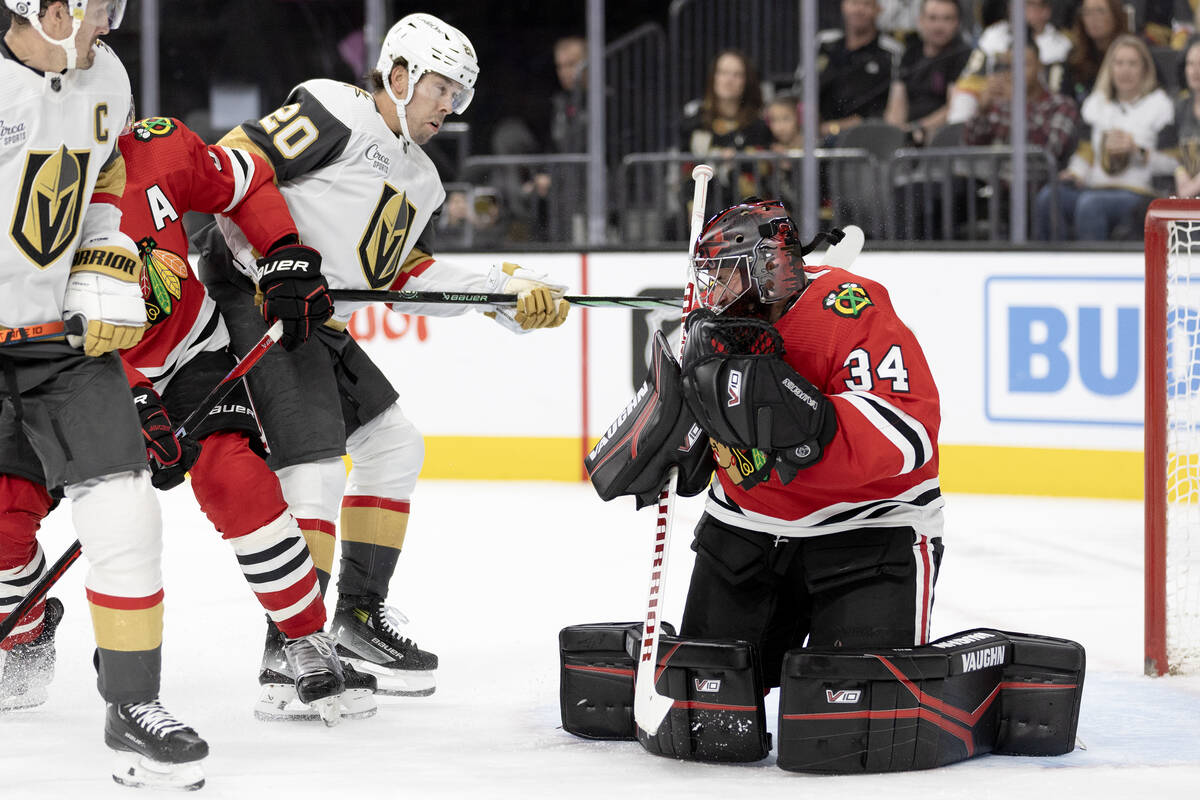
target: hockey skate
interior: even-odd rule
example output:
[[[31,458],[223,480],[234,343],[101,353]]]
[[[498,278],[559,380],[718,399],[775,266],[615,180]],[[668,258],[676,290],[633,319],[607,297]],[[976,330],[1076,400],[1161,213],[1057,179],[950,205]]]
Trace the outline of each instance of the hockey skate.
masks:
[[[158,700],[129,704],[108,704],[105,728],[105,742],[116,754],[113,772],[114,781],[125,786],[195,790],[201,788],[206,781],[200,761],[208,755],[208,745],[194,730],[180,722],[164,708]]]
[[[379,686],[377,693],[382,695],[425,696],[432,694],[436,687],[434,674],[439,661],[435,654],[420,650],[412,640],[401,635],[400,626],[408,622],[404,615],[385,605],[381,597],[341,595],[332,624],[332,631],[343,657],[357,668],[377,677]]]
[[[63,606],[59,598],[46,598],[42,632],[30,642],[16,645],[9,652],[0,652],[0,712],[36,707],[46,702],[48,686],[53,679],[56,654],[54,642],[55,631],[64,613]]]
[[[255,718],[266,721],[295,720],[309,721],[323,718],[319,709],[301,700],[297,690],[295,672],[285,652],[285,638],[275,625],[268,620],[268,629],[259,677],[260,695],[254,710]],[[342,718],[359,719],[372,716],[378,711],[374,696],[377,682],[373,676],[360,672],[343,660],[340,664],[344,680],[344,690],[336,698],[338,715]],[[323,634],[328,642],[330,637]]]

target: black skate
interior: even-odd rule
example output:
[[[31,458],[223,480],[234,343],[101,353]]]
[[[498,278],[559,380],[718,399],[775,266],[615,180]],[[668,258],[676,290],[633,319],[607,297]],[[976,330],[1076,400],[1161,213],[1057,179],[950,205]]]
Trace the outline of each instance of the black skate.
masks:
[[[275,625],[268,620],[268,630],[259,677],[260,695],[254,711],[256,719],[268,721],[291,720],[316,720],[322,718],[320,711],[302,700],[298,693],[293,669],[285,653],[285,638]],[[373,716],[378,710],[374,697],[376,682],[374,677],[355,670],[348,662],[340,661],[344,682],[344,690],[336,698],[340,718],[358,719]]]
[[[193,731],[164,709],[158,699],[149,702],[126,704],[108,704],[105,727],[105,742],[117,755],[112,777],[117,783],[128,786],[194,790],[203,787],[205,780],[200,762],[208,755],[208,744]]]
[[[412,640],[401,635],[400,626],[409,620],[394,609],[386,606],[381,597],[341,595],[331,628],[344,658],[358,669],[376,675],[379,684],[378,695],[427,696],[435,691],[436,686],[434,673],[439,665],[436,654],[421,650]]]
[[[46,702],[48,686],[53,679],[56,654],[54,642],[55,631],[64,613],[63,605],[57,597],[46,598],[42,632],[30,642],[16,645],[8,653],[0,653],[0,712],[36,707]]]

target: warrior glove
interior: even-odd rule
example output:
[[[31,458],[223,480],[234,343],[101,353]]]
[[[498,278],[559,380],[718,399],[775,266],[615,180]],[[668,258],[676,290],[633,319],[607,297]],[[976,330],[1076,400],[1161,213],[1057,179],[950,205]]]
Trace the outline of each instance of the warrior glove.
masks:
[[[282,319],[284,330],[279,343],[288,351],[293,351],[305,342],[314,330],[330,318],[333,312],[333,305],[328,293],[328,285],[320,271],[321,255],[315,249],[297,244],[286,244],[275,248],[258,261],[258,284],[263,298],[262,309],[267,325]]]
[[[139,386],[133,388],[134,403],[139,415],[145,441],[148,461],[151,469],[151,482],[156,489],[169,490],[183,482],[185,474],[197,460],[200,452],[200,445],[188,437],[177,439],[171,422],[161,398],[153,389]]]
[[[830,399],[783,360],[785,350],[782,338],[772,324],[755,319],[718,317],[708,310],[698,310],[689,315],[687,341],[683,357],[683,388],[685,399],[701,425],[714,440],[738,449],[757,449],[776,458],[775,467],[784,483],[790,482],[798,470],[817,462],[837,431],[837,421]]]
[[[137,254],[137,247],[126,234],[114,232],[91,237],[83,242],[75,253],[63,301],[63,319],[81,317],[83,334],[68,334],[67,341],[71,346],[82,348],[87,356],[99,356],[112,351],[131,347],[139,342],[145,330],[146,314],[141,285],[142,266]]]
[[[505,261],[501,266],[494,266],[488,276],[488,291],[517,294],[517,304],[515,308],[496,308],[493,313],[496,320],[510,329],[520,332],[541,328],[553,328],[562,325],[568,315],[570,304],[563,298],[567,286],[547,282],[545,274],[538,273]]]

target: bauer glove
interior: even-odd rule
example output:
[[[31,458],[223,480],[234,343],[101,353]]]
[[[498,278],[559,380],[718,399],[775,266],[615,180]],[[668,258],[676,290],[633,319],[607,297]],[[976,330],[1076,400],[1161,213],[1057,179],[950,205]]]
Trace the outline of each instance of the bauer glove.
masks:
[[[171,422],[161,398],[153,389],[137,386],[132,389],[134,402],[139,415],[145,441],[147,457],[151,470],[151,480],[154,487],[160,490],[169,490],[183,482],[185,474],[197,460],[201,449],[198,443],[186,436],[182,439],[177,439]]]
[[[285,328],[279,343],[288,351],[293,351],[305,342],[315,329],[331,317],[333,310],[326,280],[320,271],[321,255],[315,249],[297,244],[288,244],[276,248],[258,260],[258,284],[263,298],[262,311],[268,326],[281,319]]]
[[[548,276],[524,268],[514,263],[506,262],[499,266],[493,266],[488,278],[488,291],[517,294],[517,304],[515,308],[498,308],[489,314],[506,327],[521,332],[542,328],[553,328],[562,325],[569,312],[569,303],[563,299],[566,289],[563,285],[549,283],[545,280]]]
[[[99,356],[112,351],[131,347],[139,342],[145,330],[146,314],[141,285],[142,265],[137,255],[137,247],[126,234],[115,232],[94,236],[82,242],[75,254],[63,301],[63,319],[81,317],[83,334],[68,334],[67,341],[71,346],[82,348],[87,356]]]

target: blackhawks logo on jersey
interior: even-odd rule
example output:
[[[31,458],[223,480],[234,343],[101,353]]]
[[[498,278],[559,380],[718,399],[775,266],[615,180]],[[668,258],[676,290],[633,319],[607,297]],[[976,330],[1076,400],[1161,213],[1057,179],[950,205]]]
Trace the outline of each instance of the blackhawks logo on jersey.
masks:
[[[823,302],[824,306],[840,316],[852,318],[859,318],[864,310],[874,304],[864,288],[859,284],[851,282],[839,284],[837,290],[829,292]]]
[[[729,479],[743,490],[748,490],[754,486],[769,479],[773,459],[769,459],[762,451],[757,449],[747,450],[733,448],[713,440],[709,441],[718,468],[724,471]]]
[[[139,121],[133,124],[131,133],[140,141],[148,141],[155,137],[161,137],[169,135],[176,130],[177,126],[172,119],[160,117],[151,117]]]
[[[63,146],[57,150],[28,152],[10,228],[10,235],[19,250],[40,269],[46,269],[61,256],[73,242],[79,229],[91,153],[88,149],[70,150]]]
[[[143,260],[144,268],[141,280],[141,286],[146,308],[147,318],[150,324],[155,324],[172,313],[174,302],[182,297],[182,281],[188,277],[188,266],[184,258],[173,252],[158,247],[154,239],[147,237],[138,242],[139,252]]]
[[[398,271],[402,254],[416,215],[415,205],[408,198],[406,192],[401,192],[385,182],[379,201],[358,246],[358,252],[363,273],[370,287],[374,289],[385,288],[391,285]]]

